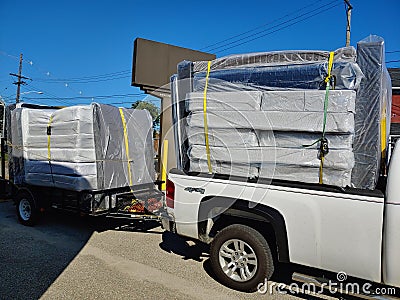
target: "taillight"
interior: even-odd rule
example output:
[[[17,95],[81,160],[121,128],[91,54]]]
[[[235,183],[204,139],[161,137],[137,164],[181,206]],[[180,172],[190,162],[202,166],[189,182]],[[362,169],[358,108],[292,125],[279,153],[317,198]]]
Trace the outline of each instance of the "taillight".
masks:
[[[174,208],[174,197],[175,187],[173,182],[168,179],[167,178],[166,185],[166,203],[167,207],[172,208]]]

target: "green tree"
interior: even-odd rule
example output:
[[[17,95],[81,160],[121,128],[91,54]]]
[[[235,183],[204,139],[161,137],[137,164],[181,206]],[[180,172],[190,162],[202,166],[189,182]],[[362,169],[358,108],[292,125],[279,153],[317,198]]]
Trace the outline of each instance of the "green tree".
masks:
[[[144,109],[148,110],[153,120],[153,128],[158,128],[160,124],[160,108],[151,102],[140,100],[142,101],[136,101],[136,102],[132,104],[132,108],[137,109]]]

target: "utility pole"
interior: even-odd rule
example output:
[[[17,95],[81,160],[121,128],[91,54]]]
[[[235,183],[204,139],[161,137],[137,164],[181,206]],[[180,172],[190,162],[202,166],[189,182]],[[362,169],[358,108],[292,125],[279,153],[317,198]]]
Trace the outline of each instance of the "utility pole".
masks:
[[[10,75],[18,78],[18,81],[14,82],[13,84],[17,85],[16,103],[19,103],[20,99],[20,86],[26,84],[26,82],[21,80],[22,79],[30,80],[30,78],[22,76],[22,67],[23,55],[21,52],[20,56],[19,65],[19,70],[18,74],[10,73]]]
[[[347,7],[346,11],[347,17],[346,35],[346,47],[350,46],[350,39],[351,21],[351,10],[353,9],[352,5],[351,5],[349,0],[344,0],[345,3]]]

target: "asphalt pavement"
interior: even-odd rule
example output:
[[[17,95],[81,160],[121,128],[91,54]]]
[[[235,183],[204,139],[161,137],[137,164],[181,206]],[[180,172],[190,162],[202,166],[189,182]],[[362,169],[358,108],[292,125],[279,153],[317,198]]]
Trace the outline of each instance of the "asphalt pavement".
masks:
[[[143,222],[125,222],[84,218],[66,212],[50,212],[44,215],[39,224],[33,227],[27,227],[18,223],[14,207],[11,202],[2,202],[0,206],[0,299],[168,299],[296,299],[300,297],[306,299],[315,298],[310,295],[288,295],[276,294],[242,293],[226,288],[215,280],[209,266],[208,250],[207,246],[189,241],[161,229],[158,223],[153,221]]]

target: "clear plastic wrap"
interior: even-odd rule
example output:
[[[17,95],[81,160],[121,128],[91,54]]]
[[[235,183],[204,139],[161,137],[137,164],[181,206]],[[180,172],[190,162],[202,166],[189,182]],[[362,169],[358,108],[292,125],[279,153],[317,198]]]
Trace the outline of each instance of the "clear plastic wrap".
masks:
[[[385,47],[384,40],[380,37],[371,35],[357,44],[357,62],[365,76],[361,82],[360,88],[357,94],[356,103],[355,128],[354,153],[356,162],[352,174],[352,186],[357,188],[374,189],[376,186],[380,172],[381,158],[385,157],[385,153],[388,146],[389,138],[388,131],[390,127],[391,93],[391,84],[385,64]]]
[[[325,95],[325,91],[315,90],[302,90],[300,91],[249,91],[211,92],[207,93],[207,111],[252,111],[256,110],[271,111],[301,111],[320,112],[324,110],[323,106]],[[355,112],[355,104],[356,92],[352,90],[332,90],[329,95],[328,112]],[[186,111],[203,111],[204,93],[197,92],[187,94],[186,103]]]
[[[150,113],[146,110],[139,110],[122,108],[126,126],[127,141],[124,140],[124,130],[121,115],[120,108],[108,105],[98,104],[94,106],[94,121],[95,144],[96,156],[100,163],[98,163],[98,174],[103,174],[103,188],[107,189],[119,186],[130,185],[128,163],[130,167],[133,185],[155,182],[155,176],[153,134],[153,122]],[[129,151],[129,161],[126,151],[128,145]]]
[[[239,68],[210,71],[209,80],[210,84],[209,91],[214,91],[222,88],[224,82],[238,84],[263,90],[286,89],[324,89],[324,80],[328,73],[328,62],[321,62],[298,65],[272,66],[265,66],[261,65],[255,68]],[[362,72],[356,63],[350,62],[338,62],[333,63],[332,74],[335,78],[334,85],[336,89],[358,89],[362,76]],[[206,72],[197,72],[193,74],[193,91],[199,92],[204,91]]]
[[[298,148],[305,147],[309,148],[318,149],[319,146],[318,142],[312,146],[311,145],[321,137],[321,133],[311,133],[303,132],[299,133],[289,132],[282,132],[274,131],[276,132],[266,131],[256,131],[260,146],[273,147]],[[329,145],[329,149],[345,149],[352,150],[353,144],[354,134],[327,134],[325,137],[327,138]]]
[[[178,167],[186,171],[198,169],[208,172],[205,136],[208,135],[213,173],[219,173],[229,170],[229,166],[246,164],[253,167],[255,163],[268,165],[268,170],[259,166],[259,177],[273,178],[318,183],[320,161],[318,155],[324,120],[325,79],[328,73],[329,51],[282,51],[228,56],[211,61],[209,74],[207,75],[208,62],[194,62],[184,61],[178,64],[177,75],[172,77],[172,100],[174,113],[175,137],[178,144]],[[349,186],[354,162],[353,146],[355,127],[356,93],[364,76],[356,61],[356,50],[352,47],[336,49],[334,57],[325,131],[330,151],[325,157],[323,184],[342,186]],[[205,85],[207,84],[207,104],[205,114],[203,105]],[[302,179],[302,175],[316,170],[316,173]],[[273,175],[275,162],[280,169]],[[205,118],[208,126],[208,132],[204,131]],[[285,174],[292,171],[293,175]]]
[[[93,190],[114,188],[145,183],[150,183],[154,181],[153,149],[152,136],[152,120],[150,114],[146,111],[127,109],[122,109],[124,119],[123,123],[120,108],[94,103],[90,105],[73,106],[56,110],[20,107],[13,110],[12,114],[12,148],[11,155],[13,162],[14,183],[19,184],[25,183],[34,185],[54,187],[72,190]],[[124,122],[126,125],[127,141],[124,136]]]
[[[255,147],[259,146],[258,138],[254,130],[250,129],[237,129],[233,128],[229,129],[219,128],[211,128],[208,130],[209,146],[233,147],[242,146],[251,147]],[[204,128],[200,127],[194,127],[188,126],[187,131],[189,146],[194,145],[205,145],[205,137]]]
[[[229,92],[215,92],[207,93],[207,110],[211,111],[215,110],[219,111],[224,110],[230,110],[247,111],[260,110],[262,96],[262,92],[258,91],[246,91],[242,92],[234,91]],[[204,93],[188,93],[186,100],[186,107],[187,111],[203,111]]]
[[[319,168],[315,167],[308,167],[292,165],[284,165],[266,164],[260,165],[238,164],[232,164],[224,162],[220,162],[212,161],[212,167],[213,173],[253,178],[258,177],[263,178],[267,178],[291,181],[299,181],[300,177],[302,182],[311,183],[319,183]],[[325,184],[341,186],[350,186],[351,180],[351,170],[342,170],[327,168],[323,168],[323,177]],[[206,160],[193,160],[190,161],[190,172],[197,172],[208,173],[208,165]]]
[[[209,128],[249,128],[257,130],[268,130],[306,132],[322,132],[324,115],[320,112],[292,112],[252,111],[216,111],[214,112],[207,112],[207,120]],[[327,113],[326,133],[354,133],[354,114],[350,113]],[[204,124],[204,117],[203,113],[193,113],[187,117],[187,125],[194,127],[202,127]]]
[[[8,131],[8,141],[12,144],[9,148],[9,156],[10,160],[9,169],[10,179],[14,181],[14,183],[19,184],[25,182],[25,173],[26,167],[30,167],[31,162],[27,160],[28,152],[24,145],[28,143],[26,140],[29,133],[35,134],[43,132],[46,133],[49,119],[51,115],[55,110],[51,109],[29,109],[20,107],[13,107],[13,110],[9,112],[10,116],[10,127]],[[30,139],[28,147],[34,149],[36,141]],[[39,120],[37,126],[31,126],[31,124],[35,124],[35,119]],[[46,160],[47,154],[41,158],[42,161]],[[47,135],[46,138],[46,142],[44,146],[47,150]],[[42,165],[49,165],[45,161]]]
[[[282,180],[299,181],[300,177],[302,182],[312,183],[319,184],[319,177],[320,171],[318,167],[307,167],[292,165],[280,165],[262,165],[259,170],[259,177],[266,178],[270,173],[270,169],[274,167],[274,177]],[[351,169],[343,170],[334,169],[330,168],[323,168],[323,180],[325,184],[345,187],[346,186],[350,186],[351,182]]]
[[[291,111],[293,112],[298,111],[321,112],[324,110],[324,106],[325,91],[317,90],[303,90],[301,91],[269,91],[263,92],[261,110],[266,111]],[[355,106],[356,92],[352,90],[332,90],[329,94],[328,109],[326,110],[330,113],[347,112],[355,112]]]
[[[212,160],[231,163],[248,164],[262,164],[266,163],[270,164],[274,163],[288,165],[295,165],[307,167],[314,167],[318,168],[320,165],[320,161],[318,158],[318,150],[316,149],[299,148],[259,147],[243,147],[239,148],[227,147],[210,147],[210,155]],[[324,167],[328,168],[344,170],[351,170],[354,165],[354,156],[352,150],[333,150],[333,148],[325,158]],[[202,145],[193,145],[188,151],[191,159],[198,159],[207,160],[206,147]]]
[[[319,145],[316,141],[321,138],[321,133],[293,132],[265,131],[246,129],[234,129],[214,128],[208,130],[209,145],[219,147],[255,147],[259,146],[272,147],[295,148],[301,148],[318,149]],[[353,145],[354,135],[352,134],[327,134],[326,137],[329,143],[329,149],[346,149],[351,150]],[[193,145],[205,145],[205,135],[204,128],[200,127],[192,127],[188,126],[187,128],[189,147]]]
[[[239,176],[253,178],[258,177],[259,173],[258,167],[253,165],[247,164],[230,163],[224,162],[212,161],[211,165],[212,167],[213,173],[222,174],[228,174],[232,176]],[[197,172],[208,173],[208,165],[207,160],[192,159],[190,162],[190,172]]]
[[[329,58],[329,51],[304,50],[278,51],[242,54],[238,54],[227,56],[213,60],[210,67],[211,70],[231,69],[244,67],[257,67],[261,65],[266,65],[271,66],[293,64],[305,64],[319,62],[326,62]],[[356,62],[356,51],[354,47],[344,47],[337,49],[334,53],[334,62]],[[198,61],[193,63],[194,64],[193,68],[194,72],[206,71],[208,63],[207,61]]]

